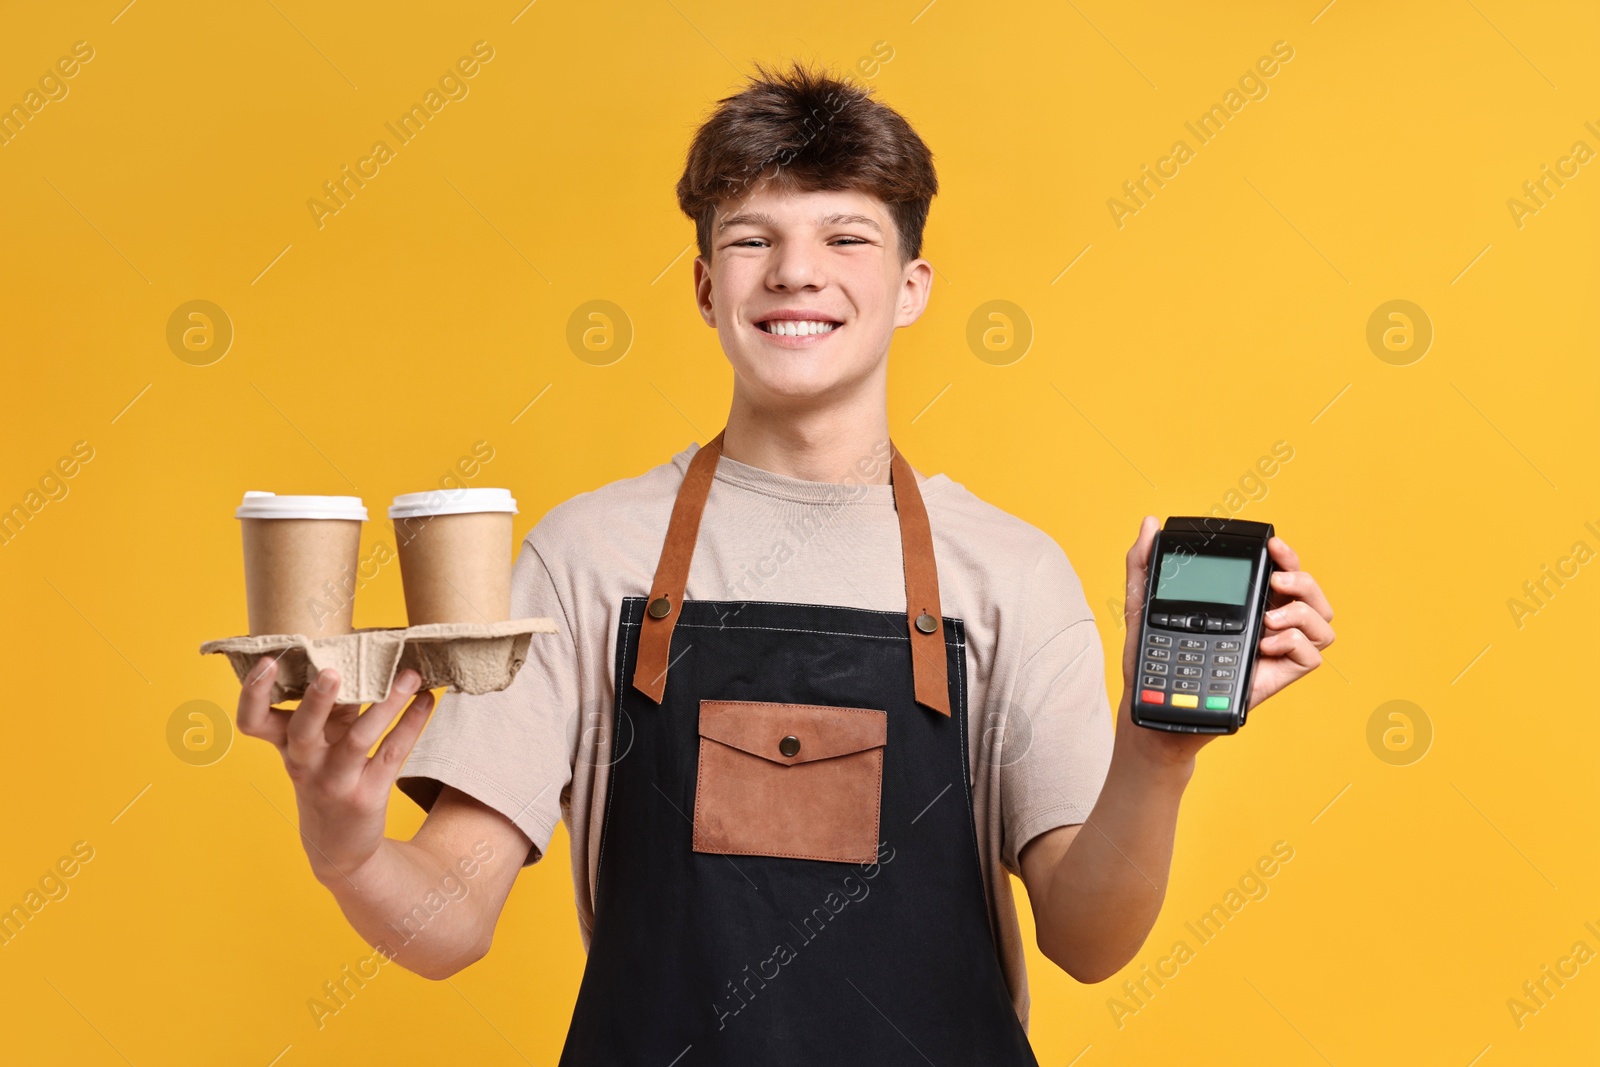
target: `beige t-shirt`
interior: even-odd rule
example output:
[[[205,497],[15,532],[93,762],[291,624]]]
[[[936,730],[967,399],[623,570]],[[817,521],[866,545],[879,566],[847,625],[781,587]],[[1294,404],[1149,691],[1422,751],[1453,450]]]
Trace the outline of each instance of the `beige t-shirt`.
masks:
[[[446,693],[400,773],[398,788],[428,809],[445,782],[505,814],[534,842],[526,864],[541,858],[559,817],[568,826],[580,936],[588,947],[611,739],[617,630],[622,599],[649,594],[678,486],[697,447],[693,445],[642,475],[580,494],[550,510],[526,536],[513,568],[512,617],[549,616],[561,633],[533,636],[525,664],[507,690],[478,696]],[[1084,822],[1098,795],[1109,767],[1113,735],[1101,642],[1079,581],[1062,549],[1045,533],[979,499],[942,473],[918,481],[930,518],[943,614],[965,620],[972,796],[990,917],[1015,1010],[1026,1028],[1029,1005],[1024,954],[1009,877],[1023,844],[1047,829]],[[906,602],[899,530],[890,484],[811,483],[723,457],[719,462],[701,524],[684,595],[696,599],[788,601],[905,612]]]

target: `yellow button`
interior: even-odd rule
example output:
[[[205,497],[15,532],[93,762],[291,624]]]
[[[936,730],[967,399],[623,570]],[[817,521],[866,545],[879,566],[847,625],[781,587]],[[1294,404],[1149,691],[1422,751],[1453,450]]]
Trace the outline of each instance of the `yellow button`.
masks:
[[[1170,705],[1178,707],[1195,708],[1198,706],[1198,697],[1190,694],[1173,694],[1170,700]]]

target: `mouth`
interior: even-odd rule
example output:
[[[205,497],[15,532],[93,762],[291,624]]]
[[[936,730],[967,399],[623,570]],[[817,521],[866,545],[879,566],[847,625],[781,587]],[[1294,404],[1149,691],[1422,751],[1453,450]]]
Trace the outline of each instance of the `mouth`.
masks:
[[[754,322],[756,328],[767,334],[780,337],[803,338],[831,334],[844,326],[843,322],[825,318],[806,319],[771,318]]]

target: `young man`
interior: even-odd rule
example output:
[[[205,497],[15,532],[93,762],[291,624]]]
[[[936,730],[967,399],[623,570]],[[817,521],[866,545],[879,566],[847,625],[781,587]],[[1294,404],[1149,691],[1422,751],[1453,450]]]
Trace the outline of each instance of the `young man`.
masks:
[[[1135,650],[1129,645],[1114,734],[1095,621],[1067,557],[1045,533],[985,503],[943,474],[920,475],[890,443],[885,384],[891,338],[923,313],[934,275],[919,246],[936,180],[929,150],[900,115],[843,82],[800,69],[759,76],[720,106],[695,137],[677,194],[696,228],[695,298],[735,371],[733,401],[723,433],[644,473],[554,507],[525,538],[513,572],[513,614],[555,618],[561,634],[535,640],[515,683],[502,693],[456,697],[423,735],[431,696],[417,696],[370,760],[366,756],[418,684],[411,671],[363,715],[315,687],[292,713],[267,707],[271,661],[240,695],[240,730],[275,741],[295,782],[311,866],[360,933],[411,970],[441,979],[483,957],[517,872],[540,859],[559,818],[568,826],[580,927],[589,956],[562,1063],[836,1063],[841,1061],[1030,1064],[1026,973],[1008,871],[1024,879],[1042,953],[1081,982],[1112,976],[1140,948],[1162,904],[1180,799],[1206,737],[1133,728],[1128,714]],[[1272,540],[1274,602],[1251,697],[1254,705],[1314,668],[1333,639],[1329,602],[1286,544]],[[472,891],[395,945],[394,929],[482,841],[516,861],[485,864]],[[1155,521],[1147,516],[1127,557],[1127,633],[1135,636]],[[430,814],[410,842],[383,837],[385,807],[394,782]]]

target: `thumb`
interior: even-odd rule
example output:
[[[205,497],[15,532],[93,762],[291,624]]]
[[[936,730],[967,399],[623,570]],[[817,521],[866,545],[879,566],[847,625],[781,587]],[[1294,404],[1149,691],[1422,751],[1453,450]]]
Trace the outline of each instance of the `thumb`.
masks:
[[[1154,516],[1147,515],[1142,520],[1138,536],[1128,552],[1126,559],[1125,618],[1129,633],[1136,633],[1141,620],[1151,552],[1155,536],[1159,529],[1159,523]]]

